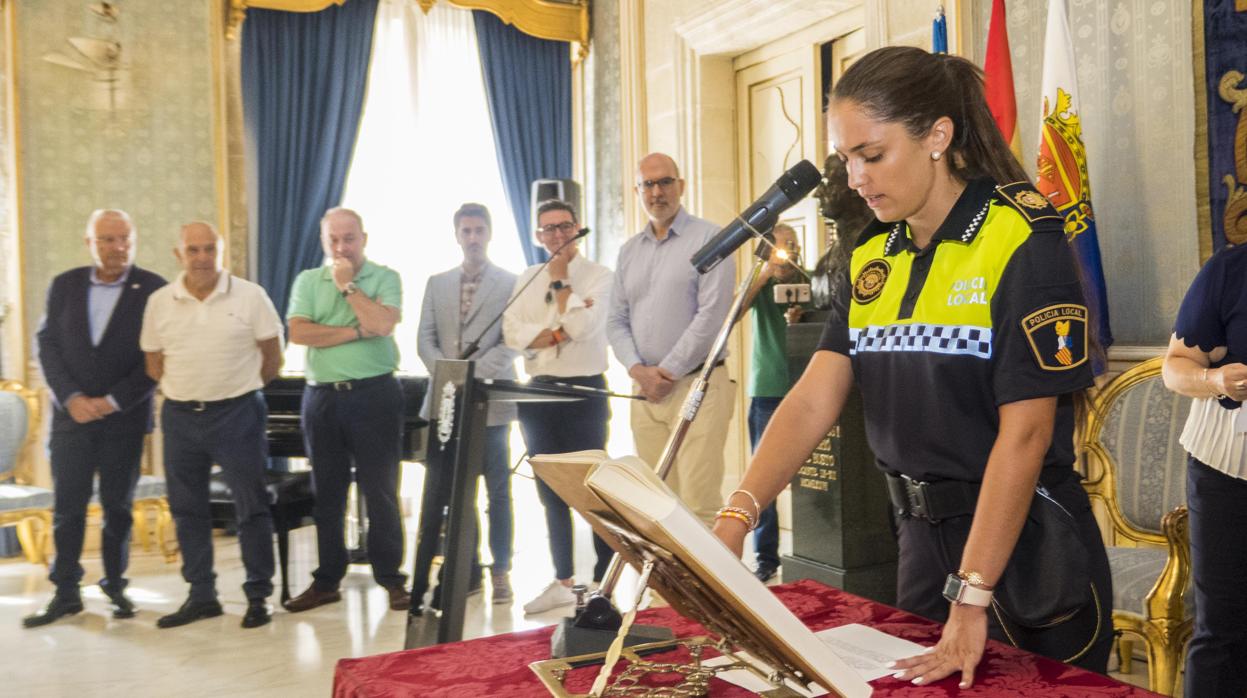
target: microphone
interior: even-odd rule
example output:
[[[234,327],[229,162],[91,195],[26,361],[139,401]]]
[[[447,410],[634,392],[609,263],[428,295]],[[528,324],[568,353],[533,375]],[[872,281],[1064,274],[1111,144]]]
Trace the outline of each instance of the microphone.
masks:
[[[590,232],[590,228],[584,227],[578,230],[577,234],[559,246],[530,278],[508,301],[503,308],[484,330],[466,347],[462,351],[457,358],[461,360],[465,360],[478,350],[480,342],[484,336],[501,320],[507,310],[523,293],[540,274],[555,256],[574,241],[587,236]]]
[[[822,180],[822,173],[808,160],[802,160],[783,174],[768,190],[699,250],[690,260],[699,273],[703,274],[711,270],[723,259],[730,255],[753,235],[758,235],[774,226],[780,214],[812,191]]]

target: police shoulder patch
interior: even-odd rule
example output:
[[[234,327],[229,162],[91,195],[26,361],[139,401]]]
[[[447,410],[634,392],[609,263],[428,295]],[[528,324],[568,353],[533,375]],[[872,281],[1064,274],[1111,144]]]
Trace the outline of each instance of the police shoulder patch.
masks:
[[[1052,205],[1050,201],[1029,182],[1022,181],[998,186],[996,190],[997,198],[1019,212],[1023,218],[1033,225],[1040,222],[1051,221],[1063,226],[1065,220]]]
[[[1066,371],[1086,363],[1088,350],[1087,324],[1088,310],[1083,304],[1059,303],[1040,308],[1021,319],[1021,326],[1027,336],[1034,359],[1041,369],[1049,371]]]
[[[867,262],[861,269],[854,280],[852,291],[852,298],[856,303],[864,305],[874,301],[882,292],[890,272],[890,264],[881,257]]]

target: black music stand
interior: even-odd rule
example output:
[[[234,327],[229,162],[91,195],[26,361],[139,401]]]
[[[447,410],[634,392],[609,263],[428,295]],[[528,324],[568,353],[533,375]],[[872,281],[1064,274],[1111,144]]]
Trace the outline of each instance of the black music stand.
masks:
[[[482,472],[487,408],[492,402],[576,401],[594,390],[496,379],[477,379],[474,374],[475,362],[467,360],[437,360],[430,385],[430,407],[426,465],[412,585],[412,609],[408,616],[404,649],[410,649],[431,644],[431,625],[436,624],[436,643],[462,640],[470,566],[477,543],[473,536],[475,513],[475,485]],[[440,618],[421,610],[422,599],[428,588],[433,559],[437,554],[443,521],[446,525],[446,543],[440,583]]]

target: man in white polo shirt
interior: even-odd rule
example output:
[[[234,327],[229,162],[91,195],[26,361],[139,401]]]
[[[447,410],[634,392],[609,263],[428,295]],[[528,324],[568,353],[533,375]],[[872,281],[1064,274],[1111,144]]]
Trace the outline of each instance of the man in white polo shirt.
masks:
[[[159,618],[157,627],[168,628],[223,614],[215,586],[209,502],[209,475],[213,463],[220,464],[235,499],[239,539],[246,576],[243,589],[249,603],[241,627],[250,628],[267,624],[271,618],[266,599],[273,593],[273,528],[264,481],[267,456],[266,408],[260,388],[278,374],[282,363],[282,323],[264,289],[221,269],[222,239],[210,224],[197,222],[183,226],[175,254],[184,270],[175,281],[152,294],[145,309],[140,345],[145,354],[148,374],[158,382],[165,399],[161,413],[168,495],[183,559],[182,575],[190,585],[189,597],[176,612]]]

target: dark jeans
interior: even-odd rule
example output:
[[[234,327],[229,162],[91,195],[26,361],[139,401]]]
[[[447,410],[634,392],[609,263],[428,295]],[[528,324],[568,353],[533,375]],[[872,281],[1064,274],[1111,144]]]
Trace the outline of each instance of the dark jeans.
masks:
[[[53,527],[56,555],[48,577],[61,594],[76,595],[84,572],[80,560],[84,540],[87,508],[93,493],[93,479],[99,473],[99,499],[104,515],[101,549],[104,575],[100,585],[110,591],[122,591],[128,583],[124,575],[128,565],[134,489],[139,477],[144,432],[113,434],[98,422],[52,433],[49,446],[54,490],[54,508]]]
[[[779,524],[776,504],[773,502],[760,512],[754,535],[754,541],[758,566],[767,566],[778,568],[780,564],[778,553],[779,539]],[[782,399],[778,397],[752,397],[749,405],[748,424],[751,451],[755,451],[762,434]]]
[[[532,455],[562,453],[606,448],[610,410],[606,397],[592,397],[576,402],[518,403],[518,411],[520,424],[528,453]],[[573,529],[570,508],[538,477],[537,482],[538,494],[545,510],[551,556],[555,569],[555,577],[561,581],[574,576],[573,553]],[[596,559],[593,574],[594,581],[602,580],[614,552],[601,538],[593,534]],[[606,388],[604,375],[580,377],[533,377],[534,381],[554,381],[597,388]]]
[[[511,568],[513,541],[513,509],[512,504],[509,438],[510,424],[486,427],[485,456],[482,473],[485,483],[487,498],[487,514],[489,525],[489,546],[492,559],[492,569],[495,574],[508,573]]]
[[[1113,637],[1111,614],[1112,584],[1107,555],[1085,491],[1075,477],[1049,487],[1052,496],[1075,516],[1083,546],[1077,553],[1087,555],[1088,568],[1100,602],[1097,633],[1096,607],[1089,606],[1065,623],[1046,630],[1029,632],[1024,637],[1019,629],[1014,629],[1015,639],[1021,648],[1062,661],[1072,658],[1068,663],[1099,673],[1106,673]],[[914,518],[898,519],[899,551],[897,589],[897,607],[942,623],[948,620],[949,602],[941,595],[947,575],[959,570],[961,554],[968,536],[972,517],[967,515],[944,520],[937,524]],[[988,611],[988,637],[1008,644],[1013,644],[994,613]],[[1012,554],[1025,555],[1026,551],[1019,547]]]
[[[399,382],[392,376],[356,385],[355,389],[338,391],[329,386],[305,388],[302,404],[302,420],[306,450],[311,460],[315,494],[314,517],[316,523],[319,566],[313,573],[315,587],[323,591],[336,590],[347,571],[349,560],[345,540],[345,512],[353,465],[355,479],[366,505],[368,524],[367,545],[374,578],[383,587],[405,586],[406,577],[400,569],[403,554],[404,536],[398,497],[399,471],[404,400]]]
[[[196,602],[216,599],[209,493],[209,479],[213,462],[220,466],[234,498],[242,558],[246,574],[243,590],[248,600],[265,599],[273,593],[272,578],[275,570],[273,525],[265,479],[268,446],[266,435],[267,409],[261,392],[255,391],[221,405],[208,406],[200,412],[189,406],[166,401],[161,412],[169,502],[183,559],[182,571],[184,579],[191,585],[190,598]]]
[[[1226,696],[1241,698],[1247,694],[1247,678],[1244,674],[1247,660],[1247,548],[1244,544],[1247,529],[1247,481],[1224,474],[1193,458],[1188,458],[1187,495],[1190,518],[1190,539],[1195,605],[1195,627],[1185,664],[1184,695],[1215,698]]]

